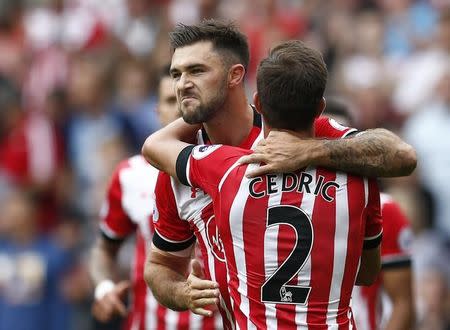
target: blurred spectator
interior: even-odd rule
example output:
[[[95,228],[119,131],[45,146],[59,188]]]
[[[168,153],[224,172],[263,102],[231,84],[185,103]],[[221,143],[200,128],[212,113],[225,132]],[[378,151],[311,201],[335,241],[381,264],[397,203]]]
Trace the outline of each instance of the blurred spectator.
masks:
[[[115,108],[118,119],[122,124],[131,146],[135,153],[140,152],[143,143],[150,132],[153,132],[160,127],[157,116],[154,110],[156,103],[156,99],[152,84],[149,77],[150,73],[145,64],[141,61],[131,59],[120,62],[116,78],[116,93]]]
[[[448,170],[450,167],[450,139],[446,138],[442,138],[442,134],[448,134],[450,131],[450,64],[448,64],[445,75],[441,80],[438,86],[438,91],[432,103],[416,114],[411,117],[405,124],[403,132],[406,140],[415,147],[419,158],[417,173],[419,177],[420,183],[426,190],[430,192],[434,207],[435,217],[433,220],[433,227],[445,235],[446,240],[450,240],[450,187],[443,182],[450,182],[450,174]]]
[[[104,62],[100,62],[97,57],[79,57],[73,62],[68,89],[68,95],[72,108],[72,115],[68,122],[67,129],[68,155],[74,171],[75,189],[77,196],[77,202],[87,214],[94,214],[101,194],[96,197],[97,188],[101,191],[102,187],[96,187],[102,182],[106,180],[114,164],[123,157],[124,148],[120,124],[113,115],[106,77],[107,69]],[[115,155],[116,150],[119,154]]]
[[[37,231],[35,213],[35,206],[26,194],[19,192],[13,192],[5,199],[0,202],[2,211],[1,218],[7,236],[1,241],[0,258],[0,266],[2,270],[0,278],[0,329],[35,330],[60,330],[69,328],[70,307],[61,292],[61,285],[66,272],[71,264],[71,260],[64,251],[60,248],[47,237],[39,235]]]
[[[22,6],[20,1],[0,0],[0,73],[11,79],[16,83],[20,83],[23,75],[25,56],[25,34],[21,18],[23,13]]]
[[[422,47],[428,43],[435,27],[437,16],[436,12],[427,1],[401,0],[392,1],[390,0],[377,0],[379,4],[384,11],[385,17],[385,24],[386,28],[384,38],[384,47],[386,56],[394,58],[409,56],[415,50]]]

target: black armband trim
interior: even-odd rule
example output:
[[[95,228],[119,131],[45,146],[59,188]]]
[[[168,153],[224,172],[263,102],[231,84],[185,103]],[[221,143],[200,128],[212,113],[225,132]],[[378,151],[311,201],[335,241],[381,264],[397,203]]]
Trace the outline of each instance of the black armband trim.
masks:
[[[125,239],[126,238],[113,237],[109,236],[102,230],[100,230],[101,236],[102,238],[111,243],[116,244],[121,244]]]
[[[390,270],[402,268],[410,268],[412,265],[412,260],[409,258],[405,259],[386,262],[382,262],[382,270]]]
[[[155,230],[152,241],[155,246],[156,247],[161,250],[169,252],[173,252],[180,251],[184,250],[189,247],[195,242],[196,238],[197,237],[193,236],[187,240],[186,241],[178,242],[170,242],[161,237]]]
[[[375,248],[379,246],[382,240],[382,234],[380,234],[380,235],[373,239],[369,240],[365,240],[363,245],[363,249],[366,250]]]
[[[190,146],[185,147],[179,154],[176,161],[176,170],[177,176],[180,182],[186,186],[190,186],[187,176],[186,170],[190,155],[192,151],[192,149],[196,146],[192,145],[188,145]]]
[[[351,130],[344,134],[343,137],[343,138],[347,138],[356,136],[356,135],[362,131],[355,129],[353,130]]]

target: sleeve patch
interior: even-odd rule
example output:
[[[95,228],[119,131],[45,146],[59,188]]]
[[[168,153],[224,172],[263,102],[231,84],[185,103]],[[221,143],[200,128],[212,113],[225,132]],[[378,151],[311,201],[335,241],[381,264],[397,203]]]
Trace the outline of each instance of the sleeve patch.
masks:
[[[342,125],[335,120],[336,119],[330,118],[329,121],[330,125],[334,128],[340,131],[343,131],[348,129],[348,127]]]
[[[400,232],[398,236],[398,244],[400,248],[403,252],[410,252],[413,240],[413,234],[411,228],[407,227],[404,227]]]
[[[197,146],[193,149],[192,154],[193,158],[197,160],[200,160],[206,157],[222,146],[223,145],[200,145],[202,146]]]

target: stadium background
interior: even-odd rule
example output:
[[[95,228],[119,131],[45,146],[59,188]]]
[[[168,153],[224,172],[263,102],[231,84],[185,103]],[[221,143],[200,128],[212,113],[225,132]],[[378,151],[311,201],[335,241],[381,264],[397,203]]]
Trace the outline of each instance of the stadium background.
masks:
[[[9,252],[1,247],[5,239],[21,241],[24,237],[57,243],[60,260],[52,269],[57,292],[36,303],[55,306],[56,315],[64,317],[68,329],[96,329],[89,312],[93,291],[87,271],[88,252],[97,233],[98,212],[111,171],[120,160],[139,151],[145,137],[160,126],[155,113],[155,74],[170,58],[167,34],[176,22],[193,23],[202,18],[232,18],[250,39],[251,61],[247,79],[249,97],[255,88],[255,70],[257,64],[271,46],[282,40],[295,38],[304,40],[322,51],[330,72],[327,95],[338,97],[350,104],[359,129],[385,127],[394,131],[415,147],[418,153],[418,168],[411,177],[383,180],[383,187],[395,197],[409,217],[414,233],[412,245],[415,296],[419,329],[449,329],[450,319],[450,2],[446,0],[323,0],[58,0],[0,0],[0,210],[4,210],[9,191],[32,194],[37,206],[34,218],[21,223],[12,223],[5,212],[0,211],[0,318],[10,304],[25,304],[39,296],[32,290],[49,290],[33,287],[39,280],[41,265],[32,258],[19,265],[11,263]],[[125,249],[122,256],[123,274],[127,276],[127,261],[132,249]],[[20,271],[26,283],[12,282],[11,274]],[[25,308],[17,317],[17,325],[28,316]],[[16,329],[15,323],[3,328],[0,322],[0,330]]]

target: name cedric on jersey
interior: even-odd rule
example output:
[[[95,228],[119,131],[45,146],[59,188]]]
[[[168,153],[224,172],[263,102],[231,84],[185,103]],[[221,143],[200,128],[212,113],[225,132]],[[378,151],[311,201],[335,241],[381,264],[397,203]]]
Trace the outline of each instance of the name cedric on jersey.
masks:
[[[260,183],[264,181],[262,177],[256,177],[249,182],[249,193],[254,198],[261,198],[267,195],[275,194],[280,192],[290,192],[295,190],[301,193],[312,193],[316,196],[320,194],[323,199],[328,202],[331,202],[335,199],[327,193],[332,186],[339,190],[340,186],[336,181],[325,181],[325,179],[322,175],[318,175],[318,179],[314,186],[313,181],[314,177],[306,172],[302,172],[298,174],[292,173],[286,173],[282,175],[282,179],[281,188],[276,180],[279,175],[273,174],[266,175],[266,184],[264,185]]]

